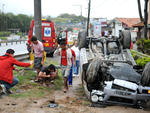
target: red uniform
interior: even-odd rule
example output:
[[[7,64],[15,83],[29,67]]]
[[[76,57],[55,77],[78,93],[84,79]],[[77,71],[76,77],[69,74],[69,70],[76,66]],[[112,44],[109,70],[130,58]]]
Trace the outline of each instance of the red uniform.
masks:
[[[68,60],[66,49],[64,51],[62,48],[61,53],[61,64],[65,66],[69,65],[68,64],[67,61],[68,63],[67,58]],[[76,57],[74,56],[76,56],[74,51],[71,49],[72,56]]]
[[[27,67],[30,66],[30,63],[25,63],[17,61],[17,60],[10,55],[11,54],[6,53],[4,56],[0,56],[0,80],[2,80],[11,84],[13,81],[13,69],[15,69],[13,66],[15,65],[23,67]]]

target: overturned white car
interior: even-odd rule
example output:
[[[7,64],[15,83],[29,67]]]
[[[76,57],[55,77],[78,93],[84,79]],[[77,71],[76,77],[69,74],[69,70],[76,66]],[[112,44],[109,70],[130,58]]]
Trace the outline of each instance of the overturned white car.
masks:
[[[79,46],[81,50],[81,67],[82,80],[85,91],[88,97],[91,101],[93,104],[93,106],[102,105],[116,104],[123,105],[129,105],[139,107],[145,107],[146,105],[150,100],[150,62],[146,65],[144,69],[143,69],[139,66],[137,66],[129,50],[131,41],[131,36],[129,31],[126,30],[121,32],[120,37],[102,37],[96,38],[90,37],[86,37],[86,32],[80,32],[79,35]]]

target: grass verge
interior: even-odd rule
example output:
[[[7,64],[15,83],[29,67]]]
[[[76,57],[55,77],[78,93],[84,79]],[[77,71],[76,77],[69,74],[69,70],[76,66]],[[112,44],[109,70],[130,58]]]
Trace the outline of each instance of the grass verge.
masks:
[[[43,86],[42,84],[33,82],[34,79],[36,75],[36,72],[33,70],[24,70],[25,69],[21,67],[17,67],[17,69],[19,69],[23,71],[18,72],[14,72],[14,74],[19,80],[19,84],[12,88],[12,89],[14,93],[15,94],[10,95],[10,97],[17,98],[25,98],[29,97],[27,98],[33,97],[37,98],[39,97],[43,97],[51,93],[55,90],[61,90],[62,86],[63,86],[63,82],[61,74],[61,70],[58,70],[58,75],[57,79],[55,79],[53,83],[50,83],[50,86]],[[56,64],[56,62],[52,61],[55,62],[51,64]],[[50,64],[48,63],[46,62],[46,64]]]

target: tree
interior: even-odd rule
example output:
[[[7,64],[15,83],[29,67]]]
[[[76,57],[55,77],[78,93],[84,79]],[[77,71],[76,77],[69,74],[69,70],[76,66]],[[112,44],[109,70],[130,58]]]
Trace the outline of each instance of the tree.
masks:
[[[141,9],[141,5],[140,0],[137,0],[139,13],[140,18],[143,23],[144,21],[144,37],[147,38],[148,38],[147,35],[147,29],[148,15],[148,1],[150,0],[145,0],[144,9],[144,20],[143,18]]]

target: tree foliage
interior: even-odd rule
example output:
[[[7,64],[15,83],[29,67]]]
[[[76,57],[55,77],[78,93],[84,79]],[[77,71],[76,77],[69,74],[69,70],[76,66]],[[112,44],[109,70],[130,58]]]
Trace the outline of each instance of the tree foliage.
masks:
[[[139,39],[136,43],[138,47],[138,51],[140,51],[146,54],[149,54],[150,56],[150,40],[149,40],[142,38],[143,39]]]
[[[34,17],[23,14],[14,15],[13,13],[0,13],[0,32],[9,31],[11,29],[19,29],[21,33],[22,32],[26,32],[27,33],[29,29],[30,25],[30,23],[33,18]],[[82,23],[84,22],[86,18],[82,16],[77,16],[74,14],[70,14],[64,13],[66,14],[61,14],[57,17],[53,18],[50,16],[45,17],[46,19],[51,20],[55,22],[55,25],[71,25],[75,24]]]
[[[63,13],[65,14],[61,14],[57,17],[53,19],[56,23],[63,23],[70,24],[68,23],[72,24],[81,23],[85,21],[87,19],[85,17],[81,16],[76,16],[75,14],[71,14]]]
[[[21,32],[27,32],[29,28],[30,22],[33,18],[34,17],[22,14],[14,15],[13,13],[9,13],[3,14],[5,13],[0,13],[0,31],[8,31],[10,29],[20,29]]]

